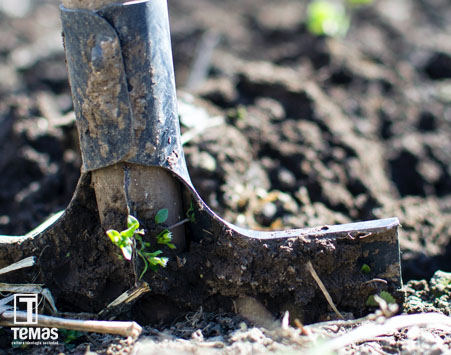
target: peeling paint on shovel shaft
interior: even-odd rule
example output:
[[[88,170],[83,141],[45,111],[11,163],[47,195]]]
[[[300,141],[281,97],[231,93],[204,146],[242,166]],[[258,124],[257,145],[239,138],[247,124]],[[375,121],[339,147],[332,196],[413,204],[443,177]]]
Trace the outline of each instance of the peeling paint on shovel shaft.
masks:
[[[188,250],[178,252],[178,266],[148,277],[153,289],[171,290],[173,302],[183,309],[193,308],[213,296],[234,298],[247,295],[259,298],[272,312],[281,312],[288,309],[295,313],[306,309],[313,304],[326,304],[305,265],[310,260],[338,306],[358,314],[363,313],[368,296],[384,289],[396,295],[401,286],[399,251],[397,235],[398,219],[393,218],[349,224],[271,232],[247,230],[228,223],[215,214],[201,199],[191,182],[187,169],[181,144],[176,99],[166,0],[152,0],[110,5],[97,11],[61,9],[68,64],[83,158],[83,173],[73,199],[65,214],[53,225],[41,234],[72,222],[71,208],[87,199],[90,171],[103,168],[119,163],[129,163],[165,169],[182,183],[185,208],[194,205],[195,222],[185,224]],[[371,271],[366,274],[360,270],[363,264],[369,265]],[[184,273],[191,276],[185,280],[179,277]],[[372,280],[385,279],[384,284]]]
[[[84,170],[90,171],[102,168],[121,162],[162,167],[184,176],[188,176],[180,142],[180,135],[176,104],[176,97],[166,4],[164,1],[157,0],[126,5],[111,5],[97,11],[62,9],[61,13],[70,79],[79,130]]]

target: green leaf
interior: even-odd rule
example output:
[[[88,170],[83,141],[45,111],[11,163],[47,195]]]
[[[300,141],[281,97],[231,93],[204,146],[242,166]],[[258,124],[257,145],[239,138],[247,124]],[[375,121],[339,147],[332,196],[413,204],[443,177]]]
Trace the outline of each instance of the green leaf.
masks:
[[[59,329],[59,333],[63,335],[64,337],[64,343],[68,344],[69,343],[85,335],[86,333],[75,330]]]
[[[365,274],[369,274],[371,271],[371,269],[369,265],[365,264],[363,264],[360,270]]]
[[[392,304],[396,303],[396,301],[395,299],[389,292],[385,291],[381,291],[379,295],[387,304]]]
[[[367,306],[373,307],[377,307],[378,305],[378,304],[375,300],[375,295],[370,295],[367,300],[366,303]]]
[[[389,292],[385,291],[381,291],[378,295],[380,298],[384,300],[387,304],[391,304],[396,303],[396,300],[395,299]],[[366,303],[367,306],[375,307],[379,306],[379,305],[376,299],[375,295],[370,295],[367,300]]]
[[[168,209],[165,208],[158,211],[155,217],[155,221],[157,224],[161,224],[165,222],[167,220],[168,216]]]
[[[172,232],[167,229],[165,229],[158,234],[157,239],[157,243],[166,245],[170,242],[172,241]]]
[[[139,228],[139,222],[134,216],[130,215],[129,215],[127,219],[127,228],[136,227],[133,229],[137,230],[135,229]]]
[[[169,257],[162,257],[160,258],[159,258],[161,263],[159,264],[163,267],[166,267],[169,259],[167,258]]]
[[[191,201],[190,207],[186,212],[186,217],[191,221],[189,222],[195,223],[195,214],[193,204]]]
[[[346,34],[349,27],[350,19],[345,10],[340,4],[324,0],[315,0],[308,5],[307,14],[307,27],[310,32],[315,35],[324,35],[334,37],[344,36]]]
[[[130,227],[132,228],[129,228],[125,230],[120,233],[122,237],[123,236],[126,239],[133,238],[134,234],[134,227]]]
[[[153,257],[149,259],[148,260],[150,264],[155,266],[159,265],[163,267],[166,267],[168,260],[168,258],[166,257]]]
[[[121,250],[125,259],[127,260],[131,260],[132,256],[132,249],[131,245],[129,245],[121,247]]]
[[[107,231],[106,232],[107,236],[108,236],[113,243],[113,244],[117,245],[120,241],[121,240],[119,231],[113,230],[109,230]]]
[[[147,258],[151,257],[155,257],[163,253],[161,250],[158,250],[154,252],[143,252],[142,254]]]
[[[136,231],[139,227],[139,223],[137,219],[134,217],[130,215],[129,214],[127,221],[127,229],[121,232],[121,236],[122,235],[128,238],[132,238],[136,232]]]
[[[108,230],[106,233],[107,235],[113,243],[114,245],[118,246],[121,250],[123,254],[125,259],[130,260],[131,260],[132,250],[132,240],[123,235],[123,232],[119,233],[118,231],[114,230]]]

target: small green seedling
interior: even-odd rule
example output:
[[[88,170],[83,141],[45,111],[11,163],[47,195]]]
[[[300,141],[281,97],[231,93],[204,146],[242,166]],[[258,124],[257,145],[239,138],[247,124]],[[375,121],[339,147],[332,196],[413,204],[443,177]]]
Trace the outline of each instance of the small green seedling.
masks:
[[[365,274],[369,274],[371,271],[371,269],[369,265],[365,264],[363,264],[360,270]]]
[[[161,224],[165,222],[167,220],[168,216],[168,209],[162,209],[158,211],[155,217],[155,220],[156,224]]]
[[[172,240],[172,232],[168,229],[163,229],[157,236],[157,242],[158,244],[167,245],[170,249],[174,249],[176,248],[174,244],[170,243]],[[168,215],[168,211],[167,209],[163,209],[159,211],[155,217],[155,220],[156,224],[162,224],[167,221]]]
[[[350,26],[352,9],[372,3],[374,0],[343,0],[339,1],[323,0],[312,0],[309,4],[307,10],[307,28],[312,34],[320,36],[322,35],[332,37],[341,37],[345,36]]]
[[[85,335],[87,333],[79,331],[68,329],[59,329],[59,333],[63,336],[64,340],[62,341],[66,344],[66,348],[71,349],[75,347],[74,341],[79,339]]]
[[[123,255],[126,260],[132,260],[133,245],[134,236],[145,233],[137,228],[139,228],[139,223],[137,219],[133,216],[129,215],[127,219],[127,229],[123,231],[119,232],[113,229],[107,231],[106,233],[112,242],[121,249]]]
[[[230,120],[235,123],[239,121],[245,121],[246,118],[248,114],[246,107],[244,105],[240,105],[236,108],[232,109],[228,111],[227,115]]]
[[[386,291],[381,291],[378,295],[381,299],[385,301],[388,305],[391,304],[395,304],[396,302],[395,298],[388,292]],[[375,295],[370,295],[367,300],[366,303],[367,306],[375,307],[379,306],[378,302],[376,302]]]
[[[186,216],[187,218],[190,222],[195,223],[195,214],[193,204],[191,201],[190,207],[186,212]]]
[[[139,229],[139,221],[134,217],[129,214],[127,221],[127,229],[121,232],[112,229],[107,231],[106,233],[112,242],[121,249],[123,256],[126,260],[132,260],[135,251],[138,256],[144,261],[144,267],[139,277],[140,280],[149,268],[154,271],[157,271],[160,266],[165,268],[168,261],[168,257],[160,257],[163,251],[159,250],[151,252],[147,251],[151,244],[142,240],[142,235],[144,235],[144,231]],[[165,229],[157,235],[157,243],[165,245],[174,250],[175,246],[171,243],[172,239],[172,233],[167,229]],[[168,209],[162,209],[156,214],[155,219],[156,224],[162,224],[168,219]]]
[[[315,0],[308,5],[307,14],[307,27],[310,32],[315,35],[324,35],[332,37],[339,37],[343,36],[347,33],[350,23],[350,19],[346,12],[345,8],[341,4],[323,0]]]

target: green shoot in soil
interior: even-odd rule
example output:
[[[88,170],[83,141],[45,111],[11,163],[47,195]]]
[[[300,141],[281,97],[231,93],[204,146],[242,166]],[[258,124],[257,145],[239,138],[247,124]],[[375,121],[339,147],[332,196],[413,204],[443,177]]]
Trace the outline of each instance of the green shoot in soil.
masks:
[[[127,229],[120,232],[112,229],[107,231],[106,233],[114,245],[118,246],[121,250],[124,258],[127,260],[132,261],[134,254],[138,255],[142,260],[144,264],[144,268],[139,277],[140,280],[149,268],[154,271],[157,271],[159,267],[166,267],[168,259],[167,257],[161,257],[162,251],[158,250],[152,252],[147,250],[151,247],[150,243],[143,240],[144,231],[139,229],[139,221],[134,217],[129,214],[127,221]],[[167,229],[165,229],[157,235],[157,243],[165,245],[174,250],[175,246],[171,243],[172,239],[172,233]],[[168,209],[162,209],[156,214],[155,219],[156,224],[162,224],[168,219]]]
[[[388,305],[393,304],[397,303],[396,302],[395,298],[388,292],[386,291],[381,291],[378,295],[381,299],[385,301]],[[379,306],[379,305],[375,297],[377,295],[370,295],[367,300],[366,303],[367,306],[375,306],[375,307]]]
[[[186,215],[187,218],[190,222],[195,223],[195,214],[193,204],[191,201],[190,208],[187,210]]]
[[[362,270],[360,271],[366,274],[369,274],[371,271],[371,269],[369,265],[365,264],[363,264],[360,270]]]
[[[315,35],[324,35],[332,37],[340,37],[346,34],[350,23],[350,19],[346,12],[344,7],[340,4],[339,4],[324,0],[315,0],[309,4],[307,12],[307,27],[310,32]]]
[[[372,3],[373,0],[343,0],[339,2],[327,0],[314,0],[309,3],[307,10],[307,18],[306,22],[307,28],[312,34],[319,36],[341,37],[345,36],[349,28],[351,20],[350,10],[351,10],[360,6]]]
[[[65,329],[59,329],[59,333],[63,336],[64,340],[63,341],[68,349],[71,349],[75,347],[74,341],[79,339],[85,335],[87,333],[81,331]]]

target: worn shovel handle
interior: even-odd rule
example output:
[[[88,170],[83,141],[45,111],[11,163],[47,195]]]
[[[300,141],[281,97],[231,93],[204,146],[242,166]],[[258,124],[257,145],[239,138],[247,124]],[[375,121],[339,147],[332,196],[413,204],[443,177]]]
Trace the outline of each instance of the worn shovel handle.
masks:
[[[160,167],[147,166],[129,163],[119,163],[92,171],[92,185],[95,191],[100,221],[104,229],[122,229],[126,226],[127,216],[130,212],[143,222],[150,222],[160,209],[167,208],[169,213],[167,221],[167,225],[174,225],[184,218],[182,194],[179,181],[168,172]],[[63,6],[68,9],[75,9],[98,10],[108,5],[134,2],[129,0],[62,0]],[[185,248],[185,238],[184,227],[173,229],[173,242],[180,251]]]

